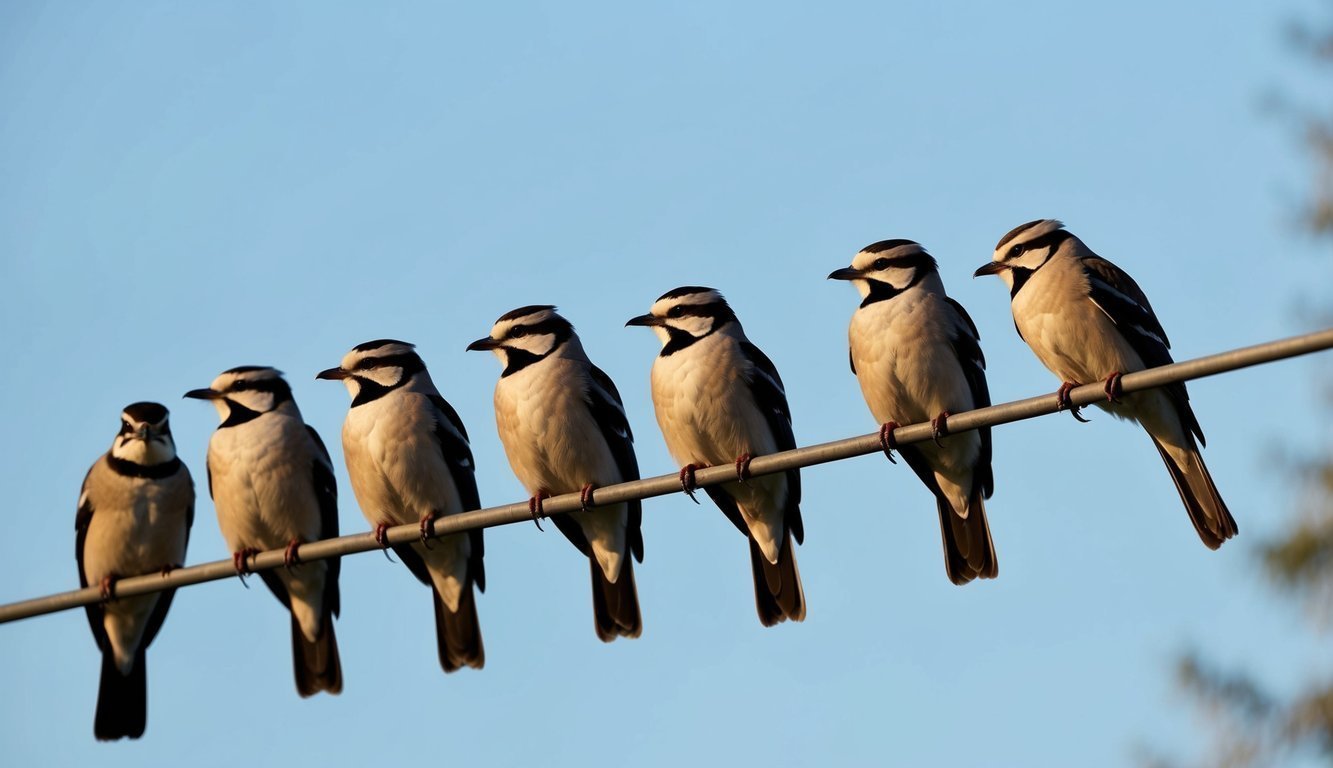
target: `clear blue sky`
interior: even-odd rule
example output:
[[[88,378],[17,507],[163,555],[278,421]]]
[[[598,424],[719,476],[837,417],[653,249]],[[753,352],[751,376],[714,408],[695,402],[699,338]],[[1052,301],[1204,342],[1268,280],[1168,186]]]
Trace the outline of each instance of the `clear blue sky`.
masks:
[[[414,341],[472,434],[483,504],[521,500],[493,427],[494,359],[462,351],[504,311],[528,303],[557,303],[625,397],[645,474],[673,471],[652,415],[647,382],[656,341],[622,323],[678,284],[718,286],[785,377],[801,444],[870,432],[875,428],[846,363],[845,332],[856,296],[823,276],[878,238],[916,238],[937,256],[946,285],[979,324],[997,402],[1054,390],[1056,383],[1015,335],[1000,282],[969,279],[1007,229],[1031,218],[1056,217],[1139,280],[1184,359],[1305,330],[1294,297],[1330,298],[1328,253],[1291,231],[1310,173],[1292,125],[1264,112],[1266,94],[1326,99],[1282,37],[1283,24],[1314,6],[1288,1],[1226,8],[1209,3],[837,5],[674,3],[668,10],[599,5],[244,3],[5,3],[0,9],[0,323],[4,336],[1,602],[75,587],[73,516],[81,476],[114,435],[121,406],[145,398],[168,404],[180,452],[200,483],[190,563],[226,557],[202,477],[213,409],[179,397],[236,364],[272,364],[287,372],[302,410],[335,451],[344,532],[364,530],[337,446],[347,393],[313,377],[358,342],[386,336]],[[1273,444],[1312,444],[1322,426],[1308,418],[1313,366],[1285,363],[1192,384],[1212,472],[1240,524],[1241,538],[1212,553],[1199,543],[1165,471],[1143,433],[1100,413],[1086,426],[1062,416],[997,429],[992,521],[1002,577],[960,589],[945,580],[933,501],[908,470],[872,456],[805,471],[806,545],[798,552],[810,608],[807,622],[765,631],[755,618],[744,544],[717,510],[674,496],[645,503],[644,637],[604,647],[592,634],[586,567],[561,536],[525,525],[487,532],[488,591],[479,602],[488,667],[445,677],[436,665],[429,595],[402,567],[370,554],[343,563],[343,696],[299,700],[293,687],[286,615],[264,589],[230,580],[181,591],[149,658],[149,732],[138,744],[99,745],[91,737],[99,658],[81,611],[0,626],[0,741],[8,765],[289,764],[319,755],[351,764],[813,763],[1120,766],[1141,742],[1187,756],[1201,744],[1196,719],[1169,680],[1172,655],[1191,646],[1290,683],[1329,663],[1301,633],[1302,616],[1265,590],[1251,548],[1294,504],[1271,457]]]

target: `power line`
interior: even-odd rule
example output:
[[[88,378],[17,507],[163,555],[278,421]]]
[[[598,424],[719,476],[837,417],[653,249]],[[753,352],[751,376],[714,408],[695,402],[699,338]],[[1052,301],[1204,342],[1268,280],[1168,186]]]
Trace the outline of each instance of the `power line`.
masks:
[[[1122,392],[1129,393],[1304,355],[1333,348],[1333,328],[1126,374],[1121,382]],[[876,433],[755,457],[750,465],[750,475],[759,476],[881,452],[880,436]],[[177,569],[164,576],[158,573],[119,579],[114,588],[118,599],[237,576],[231,559]],[[1054,394],[1046,394],[948,416],[948,432],[955,433],[1058,413]],[[530,521],[532,516],[526,501],[441,517],[433,523],[436,537],[477,529]],[[0,624],[101,602],[100,587],[95,586],[26,600],[0,606]],[[593,503],[610,504],[682,492],[678,474],[674,473],[595,489]],[[300,559],[306,562],[382,549],[371,532],[367,532],[301,544]],[[694,478],[701,488],[736,480],[736,470],[731,464],[698,469]],[[928,422],[898,427],[892,435],[896,443],[905,445],[932,439],[932,427]],[[570,493],[545,499],[542,510],[549,516],[581,510],[580,493]],[[253,572],[283,567],[285,549],[274,549],[254,555],[246,562]],[[1070,391],[1070,402],[1078,406],[1089,405],[1106,397],[1102,382],[1081,386]],[[419,541],[420,529],[416,522],[387,529],[387,541],[393,545]]]

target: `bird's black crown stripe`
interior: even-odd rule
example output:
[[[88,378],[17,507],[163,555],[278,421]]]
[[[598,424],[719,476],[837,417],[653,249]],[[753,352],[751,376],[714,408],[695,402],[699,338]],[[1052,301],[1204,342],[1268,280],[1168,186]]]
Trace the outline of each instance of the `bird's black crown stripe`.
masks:
[[[863,248],[862,252],[874,254],[907,245],[919,246],[919,243],[906,239],[889,239],[876,242]]]
[[[245,366],[240,366],[229,369],[223,372],[225,374],[241,374],[262,371],[268,371],[275,370],[270,366],[263,366],[247,365]]]
[[[671,299],[691,295],[709,293],[716,293],[715,289],[699,286],[683,286],[671,290],[660,296],[657,300]]]
[[[996,245],[996,251],[1004,247],[1004,246],[1026,230],[1047,221],[1046,219],[1040,219],[1027,222],[1016,227],[1004,235]]]
[[[364,352],[390,345],[401,345],[410,348],[414,348],[413,344],[393,339],[377,339],[360,344],[354,347],[352,351],[359,352]]]
[[[127,406],[123,409],[123,413],[142,423],[155,424],[165,421],[168,416],[168,409],[157,402],[137,402]]]
[[[937,262],[927,251],[921,250],[890,260],[894,268],[911,268],[915,270],[911,280],[905,287],[898,288],[889,283],[870,278],[866,280],[870,291],[859,306],[865,307],[877,302],[894,298],[919,284],[928,275],[937,271]]]
[[[496,322],[500,322],[513,320],[543,311],[552,310],[557,308],[553,305],[529,305],[512,310],[499,317]]]

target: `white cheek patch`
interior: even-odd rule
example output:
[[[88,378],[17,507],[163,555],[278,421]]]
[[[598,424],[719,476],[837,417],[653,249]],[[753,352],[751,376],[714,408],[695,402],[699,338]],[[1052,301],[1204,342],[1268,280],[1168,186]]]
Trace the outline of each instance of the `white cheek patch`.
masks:
[[[554,334],[545,334],[524,336],[516,339],[508,339],[503,343],[507,347],[522,350],[539,357],[544,356],[553,350],[554,342]]]
[[[401,367],[393,366],[388,366],[357,372],[358,377],[371,381],[383,387],[392,387],[397,385],[402,379],[403,371]]]
[[[679,318],[673,318],[667,321],[670,326],[690,334],[695,337],[701,337],[707,334],[712,330],[713,320],[711,317],[696,316],[687,316]]]
[[[873,276],[878,281],[889,284],[896,289],[903,289],[910,285],[915,273],[915,269],[911,267],[891,267],[884,269],[874,273]]]
[[[260,413],[265,413],[272,409],[274,404],[274,395],[270,392],[255,390],[243,390],[228,393],[226,397],[248,409]]]

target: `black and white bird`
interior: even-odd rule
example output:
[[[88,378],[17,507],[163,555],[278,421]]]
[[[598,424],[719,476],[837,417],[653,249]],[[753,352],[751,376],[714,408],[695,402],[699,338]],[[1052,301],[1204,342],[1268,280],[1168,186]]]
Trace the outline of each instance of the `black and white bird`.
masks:
[[[1237,524],[1219,494],[1199,452],[1204,436],[1190,405],[1184,382],[1124,395],[1118,385],[1123,374],[1172,363],[1168,338],[1143,291],[1127,273],[1096,254],[1055,219],[1030,221],[1010,231],[997,244],[992,261],[976,270],[975,275],[999,275],[1010,289],[1012,314],[1019,334],[1045,366],[1063,381],[1056,398],[1062,406],[1069,406],[1068,391],[1081,384],[1104,381],[1107,400],[1097,404],[1115,416],[1136,421],[1145,428],[1166,465],[1202,542],[1212,550],[1237,533]]]
[[[976,578],[994,578],[998,573],[996,554],[984,507],[993,490],[991,433],[988,428],[947,436],[948,414],[991,405],[977,329],[962,306],[947,296],[934,259],[918,242],[894,238],[871,244],[857,253],[849,267],[835,270],[828,278],[851,281],[863,298],[849,326],[850,362],[872,414],[881,424],[881,440],[889,457],[894,447],[935,497],[941,526],[946,573],[953,583],[962,585]],[[892,435],[897,426],[928,421],[935,426],[935,442],[895,447]]]
[[[190,472],[177,456],[168,421],[168,410],[158,403],[140,402],[126,406],[121,415],[121,427],[110,450],[93,464],[83,482],[76,519],[76,554],[81,588],[98,584],[105,602],[85,606],[90,626],[103,658],[93,732],[99,741],[141,737],[146,726],[146,652],[162,625],[176,590],[125,598],[114,598],[115,582],[122,577],[160,571],[164,574],[183,564],[193,518],[195,494]]]
[[[492,350],[504,366],[494,394],[498,431],[513,471],[531,495],[530,505],[535,521],[542,516],[541,499],[554,495],[581,491],[585,509],[552,518],[561,532],[590,560],[596,635],[605,642],[641,635],[642,623],[631,558],[642,562],[641,503],[636,501],[593,507],[595,487],[639,479],[631,432],[620,396],[610,377],[590,362],[572,325],[549,305],[520,307],[499,317],[489,334],[466,347],[471,351]]]
[[[752,457],[796,448],[790,412],[781,378],[771,360],[747,338],[741,324],[721,293],[711,288],[686,285],[663,294],[646,314],[630,319],[626,325],[650,327],[664,344],[651,370],[651,389],[657,420],[673,458],[681,465],[682,486],[693,496],[693,472],[700,467],[736,463],[738,480],[704,490],[748,541],[758,616],[765,627],[787,620],[802,621],[806,614],[806,604],[792,540],[803,543],[803,525],[799,507],[801,492],[799,469],[750,479],[747,468]]]
[[[210,440],[207,456],[209,486],[223,536],[233,554],[233,562],[239,575],[248,573],[248,559],[258,552],[286,547],[286,568],[259,572],[261,579],[291,614],[291,636],[296,688],[303,698],[321,691],[341,693],[343,681],[333,619],[340,611],[339,560],[335,558],[302,563],[298,554],[301,543],[338,536],[337,491],[329,454],[318,434],[304,423],[289,386],[277,369],[261,366],[241,366],[221,373],[208,388],[189,391],[185,397],[211,401],[219,413],[220,423]]]
[[[484,650],[473,589],[485,590],[483,530],[431,539],[435,519],[481,508],[467,433],[458,414],[436,389],[423,361],[410,343],[384,339],[359,344],[344,356],[339,367],[324,370],[316,378],[343,381],[353,399],[342,430],[344,452],[354,494],[383,547],[387,527],[412,523],[421,525],[421,541],[393,546],[396,553],[417,579],[432,588],[439,662],[446,673],[466,666],[481,669],[484,664]]]

